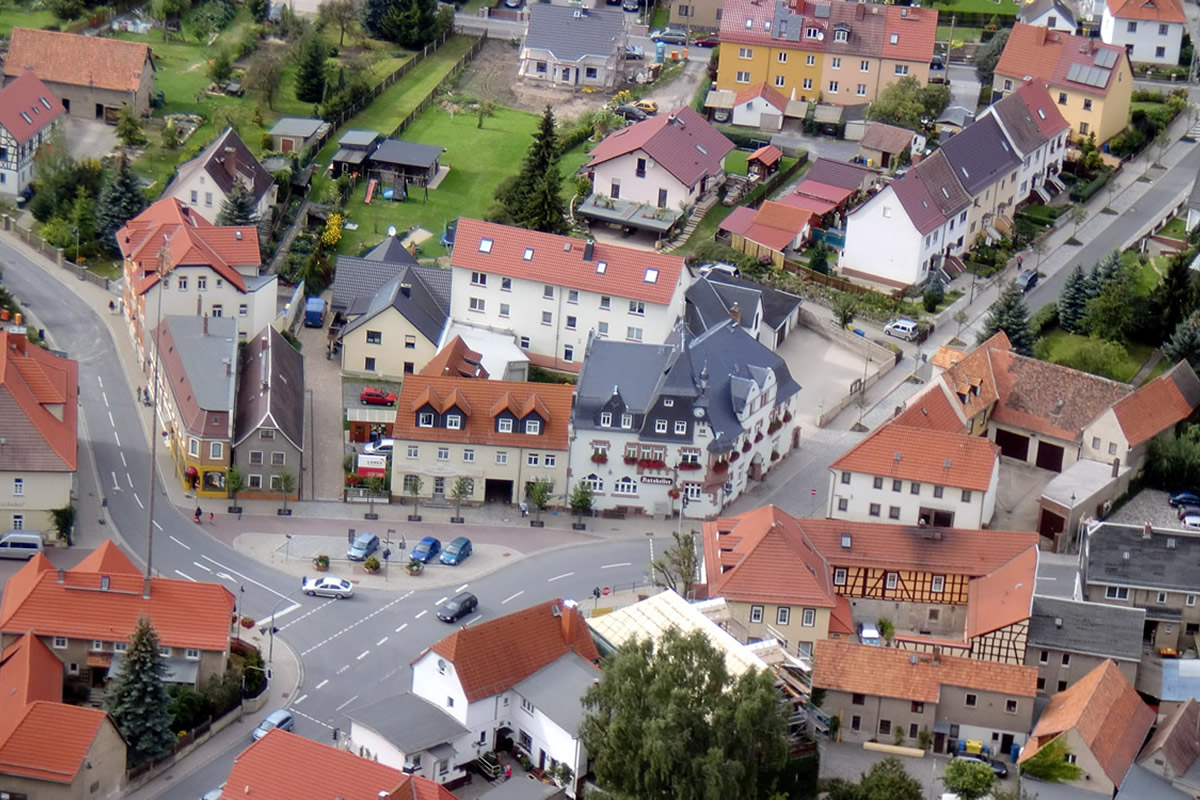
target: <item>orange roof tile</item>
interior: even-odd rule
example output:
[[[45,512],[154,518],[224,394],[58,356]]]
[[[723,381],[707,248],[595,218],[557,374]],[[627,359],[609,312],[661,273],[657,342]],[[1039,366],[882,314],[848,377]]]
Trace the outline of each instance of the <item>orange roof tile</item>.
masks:
[[[565,606],[560,599],[546,602],[468,628],[464,627],[435,643],[431,649],[454,664],[468,702],[486,698],[508,689],[568,653],[572,652],[595,664],[600,657],[585,620],[577,608]]]
[[[958,398],[964,415],[968,418],[972,418],[982,411],[991,407],[998,398],[989,360],[989,352],[993,350],[1011,350],[1011,345],[1004,331],[1000,331],[951,367],[942,373],[941,379]]]
[[[82,640],[127,641],[140,617],[149,617],[163,645],[223,652],[228,646],[231,616],[234,608],[234,596],[221,585],[160,577],[152,578],[150,598],[143,598],[144,579],[116,549],[110,539],[76,568],[59,572],[43,556],[31,560],[9,581],[0,600],[0,632],[11,633],[31,631],[40,636],[60,636]]]
[[[1068,730],[1075,729],[1114,785],[1120,785],[1156,718],[1154,711],[1149,708],[1113,661],[1108,658],[1071,687],[1052,696],[1017,762],[1024,763],[1047,744]]]
[[[1070,89],[1094,96],[1104,97],[1117,81],[1110,78],[1103,87],[1067,79],[1071,66],[1077,64],[1090,68],[1095,66],[1096,53],[1100,50],[1109,50],[1116,54],[1117,64],[1112,71],[1127,57],[1123,48],[1105,44],[1096,39],[1076,36],[1038,26],[1017,23],[1011,30],[1009,38],[995,71],[997,75],[1013,78],[1018,83],[1026,77],[1034,77],[1053,87]]]
[[[766,165],[774,164],[780,161],[783,155],[781,150],[773,145],[768,144],[761,147],[753,152],[747,157],[747,161],[759,161]]]
[[[938,11],[934,9],[893,5],[888,5],[884,37],[880,57],[886,59],[917,61],[928,63],[932,58],[938,20]],[[891,39],[892,34],[897,34],[897,40],[893,43]]]
[[[404,381],[398,402],[393,438],[407,440],[514,446],[537,446],[545,449],[566,450],[568,446],[568,425],[575,386],[570,385],[484,380],[466,378],[411,375]],[[419,410],[429,405],[442,414],[452,408],[451,393],[467,402],[460,410],[465,418],[460,429],[418,426]],[[534,436],[520,432],[516,424],[511,434],[496,431],[495,415],[507,409],[520,420],[534,411],[542,417],[541,434]]]
[[[60,357],[30,343],[24,334],[4,332],[5,347],[0,348],[0,429],[5,431],[5,458],[32,472],[53,472],[74,471],[77,466],[78,436],[78,364],[73,360]]]
[[[940,346],[930,361],[934,366],[944,369],[949,368],[960,361],[966,356],[965,352],[944,345]]]
[[[1107,9],[1112,16],[1119,19],[1134,20],[1141,20],[1162,23],[1173,23],[1186,24],[1186,17],[1180,4],[1175,0],[1106,0]]]
[[[1032,611],[1032,601],[1038,561],[1038,550],[1036,546],[1032,546],[1000,568],[985,576],[971,580],[968,589],[968,610],[967,637],[972,638],[984,635],[1030,618]]]
[[[999,464],[999,447],[985,438],[966,435],[960,432],[946,432],[925,428],[910,428],[893,422],[882,426],[830,465],[831,469],[949,486],[985,492],[991,485]]]
[[[920,656],[917,664],[910,663],[913,652],[894,648],[880,647],[835,640],[819,640],[814,643],[813,664],[813,687],[822,689],[930,703],[939,702],[942,685],[1022,697],[1036,697],[1037,668],[983,661],[952,656],[941,656],[936,666],[928,656]]]
[[[1134,447],[1190,417],[1200,399],[1200,384],[1195,373],[1186,361],[1182,361],[1167,372],[1142,387],[1113,406],[1113,410],[1130,446]]]
[[[419,374],[429,376],[450,376],[479,378],[484,379],[488,378],[488,372],[481,364],[482,354],[470,349],[461,337],[457,335],[444,346],[427,364]]]
[[[839,594],[835,607],[831,612],[828,630],[830,634],[837,634],[848,635],[856,633],[848,597]]]
[[[935,382],[907,401],[905,410],[893,419],[892,424],[919,429],[926,429],[951,433],[966,433],[966,419],[960,407],[950,396],[947,388],[942,382]]]
[[[10,44],[4,72],[6,78],[17,76],[27,68],[32,68],[44,82],[125,92],[137,92],[145,69],[153,69],[151,51],[148,45],[101,36],[93,36],[16,27],[12,30]]]
[[[777,89],[764,82],[761,82],[738,91],[735,97],[735,105],[761,97],[781,112],[786,110],[788,102],[786,97]]]
[[[992,413],[992,420],[1070,441],[1080,441],[1084,428],[1132,391],[1131,386],[1074,369],[1009,352],[991,351],[989,359],[999,400]]]
[[[683,258],[596,241],[594,245],[591,260],[584,261],[585,240],[496,224],[463,217],[459,222],[451,262],[452,267],[489,272],[542,283],[551,280],[557,285],[661,304],[669,303],[680,283],[684,263]],[[481,252],[480,244],[485,238],[492,242],[488,252]],[[528,261],[523,257],[527,249],[533,251]]]
[[[347,800],[455,800],[455,795],[437,783],[423,777],[410,775],[375,761],[276,728],[237,755],[222,796],[233,798],[247,797],[256,800],[295,800],[299,798],[337,798]]]

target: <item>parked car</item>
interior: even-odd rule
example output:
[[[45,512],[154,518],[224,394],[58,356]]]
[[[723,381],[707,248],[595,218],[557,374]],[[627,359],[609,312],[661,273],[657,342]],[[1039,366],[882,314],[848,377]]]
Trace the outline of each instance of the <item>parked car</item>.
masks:
[[[1184,528],[1191,530],[1200,530],[1200,514],[1188,514],[1183,517],[1181,521]]]
[[[628,121],[633,122],[639,122],[647,119],[648,115],[640,109],[631,104],[622,104],[613,109],[614,113]]]
[[[504,5],[509,8],[517,9],[521,7],[522,3],[522,0],[504,0]]]
[[[645,60],[645,51],[643,47],[635,45],[626,45],[625,58],[628,60]]]
[[[640,0],[623,0],[622,5],[623,10],[627,12],[634,13],[638,12],[640,9]]]
[[[441,563],[454,566],[461,564],[472,552],[472,544],[469,538],[465,537],[458,537],[446,545],[442,551],[440,557]]]
[[[411,558],[422,563],[427,563],[439,554],[441,547],[441,543],[437,538],[430,536],[426,536],[414,547],[411,553]]]
[[[445,622],[454,622],[469,613],[477,609],[478,603],[476,596],[468,592],[463,592],[442,604],[437,611],[438,618]]]
[[[901,318],[888,323],[884,329],[886,335],[900,338],[906,341],[910,341],[918,337],[918,323],[910,319]]]
[[[219,787],[209,791],[204,794],[201,800],[220,800],[223,787]]]
[[[870,623],[860,623],[858,626],[858,636],[861,644],[873,646],[882,646],[883,642],[881,635],[875,625]]]
[[[354,541],[347,550],[347,558],[353,561],[363,561],[378,550],[380,545],[380,540],[375,534],[368,532],[362,532],[357,535]]]
[[[738,268],[728,263],[715,262],[703,264],[698,267],[698,274],[702,277],[706,277],[713,273],[723,273],[730,276],[737,276],[741,273]]]
[[[999,778],[1003,778],[1007,777],[1008,771],[1007,767],[1003,762],[980,755],[968,753],[956,753],[955,757],[966,761],[988,765],[992,770],[995,776]]]
[[[633,102],[633,106],[638,109],[649,115],[654,115],[658,113],[658,104],[652,100],[643,100],[645,99]]]
[[[668,27],[651,33],[649,38],[655,43],[662,42],[670,45],[683,46],[687,44],[687,34],[685,30],[673,29]]]
[[[260,739],[272,730],[277,728],[286,731],[292,731],[294,727],[294,719],[291,713],[283,708],[270,713],[254,730],[252,734],[252,739],[256,741]]]
[[[359,399],[361,404],[366,405],[379,405],[394,406],[397,401],[397,394],[375,387],[365,387],[360,393]]]
[[[720,43],[719,35],[714,33],[696,37],[692,42],[692,46],[705,47],[717,47]]]
[[[1192,490],[1178,490],[1170,493],[1168,497],[1169,504],[1173,506],[1188,505],[1200,505],[1200,493]]]
[[[390,438],[384,438],[376,441],[367,443],[363,448],[363,454],[392,456],[394,448],[394,440]]]
[[[309,596],[319,596],[332,597],[339,600],[353,595],[353,586],[349,581],[339,578],[325,576],[327,577],[310,577],[302,579],[302,591]]]
[[[1020,272],[1016,280],[1016,284],[1023,292],[1027,292],[1035,287],[1039,279],[1039,275],[1037,271],[1032,269],[1027,269]]]
[[[1178,507],[1178,511],[1177,518],[1181,520],[1186,516],[1190,514],[1200,514],[1200,505],[1187,504]]]

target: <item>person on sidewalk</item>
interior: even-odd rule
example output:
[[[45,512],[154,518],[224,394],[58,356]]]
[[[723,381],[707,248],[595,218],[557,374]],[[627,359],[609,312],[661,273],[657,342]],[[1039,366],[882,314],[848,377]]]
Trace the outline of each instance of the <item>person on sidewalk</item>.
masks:
[[[506,763],[504,773],[504,778],[506,782],[511,778],[512,772],[511,765]]]
[[[200,525],[202,516],[202,509],[198,506],[195,511],[194,516],[194,522]]]
[[[211,524],[213,524],[215,519],[214,512],[210,511],[209,516],[210,525]]]

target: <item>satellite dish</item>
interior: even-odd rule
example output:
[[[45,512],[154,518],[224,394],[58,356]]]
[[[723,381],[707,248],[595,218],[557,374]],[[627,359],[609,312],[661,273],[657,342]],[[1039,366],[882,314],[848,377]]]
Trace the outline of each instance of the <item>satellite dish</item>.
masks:
[[[817,35],[817,40],[819,41],[823,41],[824,37],[824,33],[819,31]]]
[[[389,237],[395,237],[397,233],[397,230],[395,226],[389,226],[387,233]]]

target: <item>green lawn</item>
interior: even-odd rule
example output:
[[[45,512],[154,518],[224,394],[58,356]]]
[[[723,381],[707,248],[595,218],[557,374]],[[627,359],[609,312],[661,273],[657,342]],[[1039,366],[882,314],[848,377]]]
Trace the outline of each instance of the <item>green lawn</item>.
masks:
[[[1180,217],[1175,217],[1166,224],[1158,233],[1158,235],[1178,240],[1183,240],[1187,238],[1186,221]]]
[[[669,7],[665,6],[656,6],[651,17],[650,27],[651,31],[661,29],[667,27],[669,22],[670,12]]]
[[[1049,360],[1056,363],[1070,362],[1087,341],[1088,337],[1065,332],[1059,328],[1055,328],[1042,337],[1049,342]],[[1153,348],[1138,344],[1131,344],[1126,347],[1127,357],[1114,367],[1113,374],[1114,379],[1123,382],[1129,382],[1145,362],[1149,359],[1153,352]]]
[[[747,175],[748,171],[747,160],[752,151],[744,150],[734,150],[728,154],[725,160],[725,171],[730,174]]]
[[[50,11],[45,9],[33,10],[22,8],[6,8],[0,14],[0,36],[9,37],[13,27],[22,27],[36,29],[41,29],[50,25],[61,24]]]
[[[1165,107],[1165,103],[1150,101],[1135,101],[1130,103],[1130,115],[1132,116],[1133,112],[1140,110],[1148,112],[1154,111]]]
[[[953,2],[938,4],[939,19],[948,20],[951,13],[973,13],[999,15],[1002,23],[1012,21],[1003,19],[1005,16],[1015,17],[1019,5],[1013,0],[1002,0],[998,3],[993,0],[953,0]]]
[[[737,206],[725,206],[721,202],[712,207],[693,231],[691,235],[683,245],[672,252],[672,255],[687,257],[699,246],[714,240],[719,227]]]
[[[412,190],[408,202],[395,202],[376,197],[369,206],[364,203],[367,181],[361,182],[352,195],[346,210],[349,221],[360,225],[357,231],[345,230],[338,252],[357,254],[363,245],[374,245],[385,235],[389,226],[395,226],[399,232],[417,224],[438,235],[446,222],[460,216],[482,217],[493,202],[493,191],[501,181],[517,171],[540,119],[537,115],[501,107],[478,129],[476,116],[468,114],[452,115],[436,105],[425,111],[405,133],[404,140],[444,146],[448,149],[441,159],[443,164],[450,167],[450,172],[436,189],[430,191],[426,202],[420,190]],[[562,156],[561,165],[565,195],[574,192],[570,178],[585,161],[590,144],[586,143]],[[421,245],[425,257],[441,255],[444,251],[434,238]]]
[[[953,30],[953,40],[965,42],[977,42],[981,40],[983,29],[979,28],[956,25]],[[951,39],[951,26],[947,24],[937,26],[936,37],[937,41],[946,41]]]

